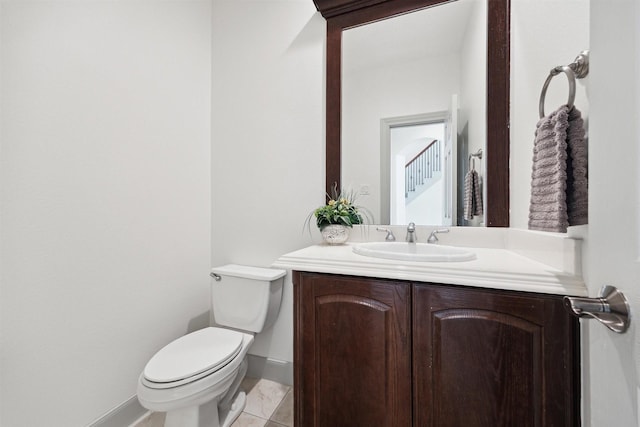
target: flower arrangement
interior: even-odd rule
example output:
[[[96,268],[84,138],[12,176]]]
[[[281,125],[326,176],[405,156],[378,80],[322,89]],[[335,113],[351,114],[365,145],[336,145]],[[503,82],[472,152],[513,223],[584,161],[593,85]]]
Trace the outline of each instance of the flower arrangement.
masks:
[[[358,211],[358,209],[353,203],[351,198],[339,195],[338,197],[330,199],[326,205],[318,208],[313,212],[316,219],[316,223],[319,229],[322,229],[328,225],[337,224],[351,227],[355,224],[363,224],[363,218]]]
[[[309,215],[306,221],[307,227],[310,223],[312,217],[315,217],[317,227],[321,230],[330,225],[341,225],[352,228],[353,225],[362,224],[371,217],[365,208],[355,205],[355,193],[351,191],[349,192],[337,192],[337,184],[333,189],[328,201],[325,205],[317,208]]]

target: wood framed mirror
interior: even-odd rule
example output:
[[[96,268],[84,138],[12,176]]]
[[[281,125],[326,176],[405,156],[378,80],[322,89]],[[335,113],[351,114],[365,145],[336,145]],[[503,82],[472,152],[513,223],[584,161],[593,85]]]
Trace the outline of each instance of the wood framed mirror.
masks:
[[[485,0],[487,4],[487,50],[486,145],[484,153],[486,160],[484,183],[486,190],[485,213],[485,225],[495,227],[509,227],[509,108],[510,92],[509,88],[510,58],[509,54],[510,44],[510,0]],[[329,195],[333,187],[341,188],[342,77],[342,35],[344,30],[450,2],[453,0],[314,0],[316,7],[327,21],[326,86],[326,190]]]

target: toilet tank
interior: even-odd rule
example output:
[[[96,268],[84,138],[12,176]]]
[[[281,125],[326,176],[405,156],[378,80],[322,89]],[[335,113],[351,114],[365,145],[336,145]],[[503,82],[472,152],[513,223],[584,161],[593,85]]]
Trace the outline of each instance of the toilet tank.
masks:
[[[274,323],[278,315],[281,302],[285,270],[230,264],[212,269],[212,290],[211,294],[212,304],[212,319],[216,325],[257,333],[270,326]]]

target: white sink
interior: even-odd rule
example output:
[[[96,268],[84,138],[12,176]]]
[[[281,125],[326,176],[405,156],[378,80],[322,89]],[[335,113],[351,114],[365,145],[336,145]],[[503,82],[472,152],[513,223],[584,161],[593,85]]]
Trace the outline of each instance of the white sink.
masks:
[[[468,249],[456,247],[422,243],[390,242],[372,242],[355,245],[353,249],[354,253],[365,256],[379,258],[408,261],[454,262],[467,261],[476,259],[476,254]]]

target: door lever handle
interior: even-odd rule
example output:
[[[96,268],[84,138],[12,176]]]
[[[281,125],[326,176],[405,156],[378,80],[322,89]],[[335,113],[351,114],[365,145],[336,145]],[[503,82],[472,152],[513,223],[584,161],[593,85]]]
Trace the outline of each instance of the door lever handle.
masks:
[[[601,290],[599,297],[595,298],[573,297],[565,296],[563,299],[565,306],[570,312],[578,317],[583,317],[588,316],[597,320],[613,331],[619,333],[623,333],[628,329],[630,322],[630,310],[628,302],[623,293],[613,286],[604,286]]]

